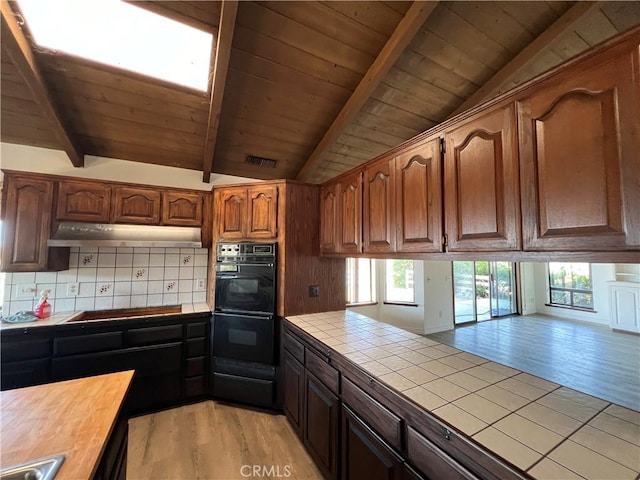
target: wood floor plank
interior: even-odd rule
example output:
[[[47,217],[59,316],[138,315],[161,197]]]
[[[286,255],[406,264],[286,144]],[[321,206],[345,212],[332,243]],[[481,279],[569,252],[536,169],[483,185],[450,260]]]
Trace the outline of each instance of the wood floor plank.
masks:
[[[198,403],[135,418],[129,420],[129,437],[127,475],[128,480],[156,479],[187,480],[195,479],[228,480],[247,478],[248,469],[257,466],[262,469],[259,478],[283,478],[288,470],[288,478],[316,480],[323,477],[283,416],[212,401]]]
[[[640,336],[613,331],[606,327],[571,321],[544,315],[535,314],[517,317],[511,317],[462,326],[453,330],[428,335],[435,340],[577,390],[632,409],[640,411]]]

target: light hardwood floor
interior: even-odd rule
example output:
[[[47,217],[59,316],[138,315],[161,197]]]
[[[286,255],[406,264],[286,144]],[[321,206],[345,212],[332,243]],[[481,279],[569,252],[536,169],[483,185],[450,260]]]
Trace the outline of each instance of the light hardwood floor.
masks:
[[[159,479],[182,480],[209,479],[216,480],[285,478],[315,480],[323,478],[284,416],[242,408],[214,401],[206,401],[135,418],[129,421],[127,480]]]
[[[613,331],[607,327],[572,321],[537,314],[525,316],[517,316],[477,323],[428,336],[438,341],[597,397],[640,411],[640,336],[627,333]]]

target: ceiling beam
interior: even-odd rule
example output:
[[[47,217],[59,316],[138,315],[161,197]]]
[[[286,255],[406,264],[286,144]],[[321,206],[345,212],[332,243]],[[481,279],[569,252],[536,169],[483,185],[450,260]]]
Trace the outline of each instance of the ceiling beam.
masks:
[[[450,118],[483,102],[499,93],[501,89],[536,58],[557,39],[568,31],[586,14],[598,6],[600,2],[578,1],[542,33],[502,68],[447,117]]]
[[[209,183],[211,174],[213,170],[215,147],[218,134],[222,104],[226,82],[238,6],[238,1],[223,0],[221,8],[220,22],[215,50],[215,56],[207,130],[204,149],[203,164],[203,182]]]
[[[61,143],[62,147],[75,167],[84,167],[84,155],[77,141],[72,134],[71,130],[55,104],[37,63],[29,42],[21,28],[8,1],[0,0],[1,26],[1,45],[20,73],[35,99],[45,112],[46,117],[50,122],[56,137]]]
[[[298,174],[297,179],[305,181],[309,180],[320,163],[323,155],[332,147],[348,125],[353,121],[376,88],[406,48],[438,4],[438,1],[421,1],[417,0],[410,7],[375,60],[343,107]]]

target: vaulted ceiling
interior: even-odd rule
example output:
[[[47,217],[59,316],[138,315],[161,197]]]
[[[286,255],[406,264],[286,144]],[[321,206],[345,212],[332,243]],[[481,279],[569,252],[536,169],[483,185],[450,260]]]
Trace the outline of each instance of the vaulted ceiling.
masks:
[[[626,29],[640,24],[640,2],[501,1],[497,2],[308,1],[262,2],[160,1],[134,2],[139,6],[213,33],[218,42],[211,67],[212,91],[203,93],[33,45],[27,28],[20,29],[12,12],[17,6],[2,0],[1,113],[0,136],[1,141],[66,150],[73,164],[81,165],[84,153],[204,171],[204,179],[212,172],[258,178],[296,178],[321,183],[390,149],[451,116],[526,81]],[[247,154],[276,160],[275,167],[247,164]]]

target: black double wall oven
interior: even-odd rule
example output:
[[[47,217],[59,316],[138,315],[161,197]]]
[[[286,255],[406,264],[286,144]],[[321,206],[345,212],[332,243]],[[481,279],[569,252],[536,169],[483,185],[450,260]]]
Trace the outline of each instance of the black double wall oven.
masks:
[[[276,378],[278,325],[276,314],[276,289],[277,243],[219,243],[216,248],[215,281],[215,303],[212,328],[212,393],[218,397],[262,407],[275,408],[277,404]]]

